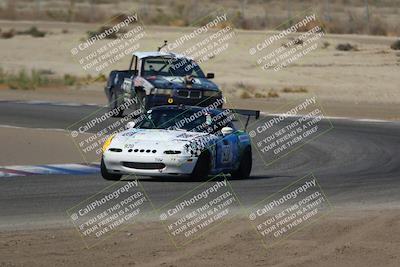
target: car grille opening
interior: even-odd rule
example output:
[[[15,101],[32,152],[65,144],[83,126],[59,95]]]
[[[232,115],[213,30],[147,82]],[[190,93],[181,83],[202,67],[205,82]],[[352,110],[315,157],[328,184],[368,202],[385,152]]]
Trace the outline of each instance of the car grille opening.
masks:
[[[116,152],[122,152],[122,149],[116,148],[110,148],[109,151]]]
[[[201,96],[199,91],[191,91],[190,94],[190,98],[200,98]]]
[[[165,168],[165,164],[163,163],[149,163],[131,162],[122,162],[122,165],[125,167],[136,169],[150,170],[161,169]]]
[[[178,90],[177,93],[178,97],[194,99],[200,99],[201,97],[201,92],[196,90]]]
[[[186,97],[185,98],[189,96],[189,91],[183,90],[179,90],[178,92],[178,96],[182,97]]]
[[[181,154],[181,151],[175,150],[168,150],[164,151],[164,154]]]

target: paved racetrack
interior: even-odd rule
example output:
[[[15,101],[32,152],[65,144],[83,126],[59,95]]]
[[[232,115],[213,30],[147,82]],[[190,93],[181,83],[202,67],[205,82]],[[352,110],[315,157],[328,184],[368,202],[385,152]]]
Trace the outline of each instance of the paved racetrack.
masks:
[[[231,185],[245,206],[251,205],[276,192],[293,181],[311,172],[315,175],[333,206],[341,207],[352,206],[362,207],[384,205],[389,208],[400,203],[400,156],[400,123],[391,122],[357,121],[333,119],[332,123],[335,128],[305,145],[300,149],[267,168],[257,154],[253,153],[254,164],[251,178],[244,180],[232,180]],[[11,177],[0,178],[0,199],[1,227],[14,227],[30,225],[47,225],[67,222],[66,210],[112,183],[103,180],[100,175],[43,175],[41,176]],[[99,107],[92,106],[76,106],[6,102],[0,102],[0,124],[34,128],[66,128]],[[199,183],[176,178],[172,179],[161,178],[157,179],[141,178],[141,182],[156,207],[160,206],[187,192]],[[54,157],[63,152],[54,147]],[[82,158],[75,161],[82,162]]]

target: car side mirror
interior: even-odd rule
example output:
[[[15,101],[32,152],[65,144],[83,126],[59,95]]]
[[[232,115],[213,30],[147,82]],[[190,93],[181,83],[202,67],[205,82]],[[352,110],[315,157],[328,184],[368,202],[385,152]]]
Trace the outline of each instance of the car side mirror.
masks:
[[[223,127],[221,130],[221,131],[223,135],[224,136],[228,135],[232,133],[233,133],[234,129],[233,131],[233,128],[229,127]]]
[[[132,84],[132,80],[129,78],[125,78],[121,86],[121,88],[125,91],[129,92],[131,90]]]
[[[131,121],[132,122],[128,122],[125,127],[126,129],[130,129],[135,128],[136,125],[135,122]]]
[[[209,79],[213,79],[215,77],[214,73],[207,73],[207,74],[206,78]]]

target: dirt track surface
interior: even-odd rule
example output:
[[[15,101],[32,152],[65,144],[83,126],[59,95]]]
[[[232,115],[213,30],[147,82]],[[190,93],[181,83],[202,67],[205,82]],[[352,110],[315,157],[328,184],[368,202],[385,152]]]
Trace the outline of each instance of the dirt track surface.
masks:
[[[310,226],[298,232],[287,239],[267,250],[262,245],[254,231],[245,219],[236,219],[225,224],[203,238],[197,240],[181,249],[176,249],[159,223],[140,223],[130,226],[110,239],[91,249],[85,249],[75,229],[69,228],[48,229],[31,231],[23,230],[0,233],[0,249],[1,257],[0,264],[6,266],[41,266],[45,265],[60,266],[100,266],[112,264],[128,266],[244,266],[358,266],[362,267],[373,266],[398,266],[400,262],[398,252],[400,248],[400,227],[399,222],[400,214],[399,210],[380,210],[372,211],[349,210],[334,212]]]

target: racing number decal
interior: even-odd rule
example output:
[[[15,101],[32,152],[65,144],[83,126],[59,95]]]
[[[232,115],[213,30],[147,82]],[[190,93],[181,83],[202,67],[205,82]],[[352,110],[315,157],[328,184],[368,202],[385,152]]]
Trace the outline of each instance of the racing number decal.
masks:
[[[230,162],[232,158],[231,149],[230,150],[230,145],[223,145],[222,148],[222,162],[225,163]]]
[[[134,144],[125,144],[124,147],[128,149],[133,148],[134,148]]]

